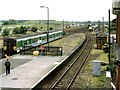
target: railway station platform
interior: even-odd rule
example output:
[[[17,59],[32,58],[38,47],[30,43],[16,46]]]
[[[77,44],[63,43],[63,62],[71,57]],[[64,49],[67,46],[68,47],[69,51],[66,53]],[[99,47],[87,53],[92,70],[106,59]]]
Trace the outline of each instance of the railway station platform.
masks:
[[[0,82],[1,84],[1,88],[4,88],[2,89],[5,90],[7,89],[3,89],[6,88],[8,89],[6,90],[13,88],[13,89],[22,90],[22,89],[29,90],[32,88],[45,77],[58,65],[64,60],[65,56],[53,56],[55,57],[51,56],[38,56],[38,57],[24,64],[19,66],[14,69],[12,69],[10,74],[8,75],[4,74],[6,73],[1,74],[1,78],[0,78],[2,82]]]
[[[3,88],[2,90],[30,90],[35,86],[44,78],[58,66],[71,54],[78,45],[78,43],[81,44],[85,39],[85,35],[83,34],[81,35],[77,34],[75,35],[69,36],[65,38],[64,38],[58,42],[57,41],[58,46],[62,46],[64,49],[63,56],[29,56],[19,55],[15,57],[11,57],[12,66],[13,66],[10,74],[8,75],[5,74],[5,69],[1,69],[3,70],[1,74],[0,72],[0,89]],[[0,68],[2,65],[4,60],[0,60]],[[56,46],[56,42],[52,43],[54,44],[50,43],[50,44],[54,46],[55,44]],[[73,39],[73,41],[70,40]],[[77,39],[78,38],[80,39]]]

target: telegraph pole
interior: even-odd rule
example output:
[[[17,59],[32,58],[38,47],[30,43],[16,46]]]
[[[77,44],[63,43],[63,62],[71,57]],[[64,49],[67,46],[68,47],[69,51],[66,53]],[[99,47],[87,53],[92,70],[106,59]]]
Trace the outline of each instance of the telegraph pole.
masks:
[[[104,31],[104,17],[102,17],[103,23],[103,33]]]
[[[109,57],[108,55],[109,65],[110,63],[110,9],[108,10],[109,16]]]

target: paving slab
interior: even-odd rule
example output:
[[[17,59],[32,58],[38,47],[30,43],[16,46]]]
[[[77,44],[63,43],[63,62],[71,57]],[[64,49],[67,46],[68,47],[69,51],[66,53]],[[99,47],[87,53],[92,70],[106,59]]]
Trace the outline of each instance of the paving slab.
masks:
[[[38,58],[34,59],[33,60],[26,63],[15,68],[16,69],[11,70],[11,73],[8,75],[5,74],[5,73],[0,76],[2,77],[0,81],[2,80],[2,88],[31,88],[33,87],[40,81],[48,74],[58,65],[60,64],[65,57],[66,56],[53,56],[55,57],[51,56],[39,56]]]

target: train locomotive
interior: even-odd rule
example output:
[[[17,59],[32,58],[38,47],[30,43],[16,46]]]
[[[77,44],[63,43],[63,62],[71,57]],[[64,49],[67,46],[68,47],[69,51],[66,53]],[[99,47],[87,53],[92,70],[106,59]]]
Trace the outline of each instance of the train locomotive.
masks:
[[[5,54],[9,56],[19,53],[22,49],[26,50],[24,49],[28,49],[32,47],[39,46],[39,45],[47,43],[47,37],[47,33],[43,34],[35,35],[32,35],[28,37],[24,37],[20,38],[10,37],[4,38],[4,44],[3,49]],[[52,42],[51,41],[59,39],[63,37],[63,31],[57,31],[53,32],[49,32],[49,36],[48,34],[49,38],[49,41],[48,42]],[[25,48],[26,47],[28,48]]]

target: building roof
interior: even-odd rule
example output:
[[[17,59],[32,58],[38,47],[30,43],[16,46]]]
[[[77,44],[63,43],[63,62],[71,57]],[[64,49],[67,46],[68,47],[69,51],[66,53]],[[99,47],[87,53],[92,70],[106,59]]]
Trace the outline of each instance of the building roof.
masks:
[[[99,37],[106,37],[108,36],[104,33],[100,33],[96,36]]]

